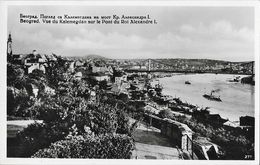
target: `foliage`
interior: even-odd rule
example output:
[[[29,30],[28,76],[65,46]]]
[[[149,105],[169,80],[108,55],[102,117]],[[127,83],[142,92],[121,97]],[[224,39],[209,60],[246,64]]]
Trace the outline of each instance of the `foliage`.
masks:
[[[126,103],[129,102],[129,98],[127,94],[121,93],[118,95],[118,99],[121,100]]]
[[[27,157],[31,155],[41,148],[44,148],[50,145],[50,143],[54,142],[65,137],[66,134],[62,128],[60,123],[57,123],[57,125],[51,125],[40,123],[35,123],[28,126],[28,127],[18,134],[19,146],[19,148],[18,155],[22,157]],[[65,126],[62,127],[66,128]]]
[[[91,123],[90,127],[92,131],[96,134],[111,133],[115,132],[117,128],[118,124],[117,122],[116,107],[113,107],[107,104],[102,104],[95,104],[89,105],[89,114],[91,119]]]
[[[46,81],[46,77],[43,71],[38,69],[36,69],[32,71],[33,72],[28,75],[30,79],[31,79],[39,81]]]
[[[84,80],[80,81],[74,81],[66,71],[68,67],[66,62],[59,57],[57,62],[50,63],[46,70],[46,74],[39,70],[35,70],[25,77],[22,69],[14,65],[9,65],[8,81],[10,85],[7,92],[8,98],[8,115],[20,116],[24,116],[36,119],[43,120],[42,124],[37,123],[33,124],[26,128],[18,135],[20,144],[20,156],[25,157],[30,156],[40,149],[48,147],[52,143],[63,140],[72,145],[68,139],[64,140],[65,137],[70,136],[76,137],[83,136],[90,139],[83,144],[89,144],[88,149],[82,153],[91,158],[91,150],[95,155],[92,157],[98,157],[99,153],[103,158],[129,158],[130,152],[132,148],[132,144],[130,145],[131,138],[125,135],[131,136],[136,124],[129,126],[128,114],[126,112],[128,101],[128,97],[119,98],[96,89],[93,84],[98,84],[94,82],[90,85],[89,82]],[[39,98],[32,97],[32,84],[40,89]],[[88,101],[90,94],[93,89],[96,93],[97,101],[93,103]],[[51,86],[55,91],[55,95],[51,95],[45,92],[45,87]],[[91,138],[85,134],[89,131],[85,128],[89,128],[95,138]],[[100,150],[94,146],[105,146],[102,152],[107,152],[103,156]],[[105,89],[107,85],[105,81],[99,84],[101,89]],[[61,155],[66,154],[65,150]],[[9,77],[10,74],[14,76]],[[128,144],[130,148],[128,149]]]
[[[129,123],[129,119],[126,113],[124,112],[122,112],[118,111],[117,114],[118,112],[117,117],[117,124],[118,126],[116,132],[120,134],[127,134],[131,136],[132,131],[131,133],[130,130]]]
[[[82,136],[73,136],[67,139],[55,142],[48,148],[43,149],[38,151],[31,157],[38,158],[88,158],[109,159],[130,159],[131,157],[134,146],[133,139],[125,135],[113,134],[104,134],[96,136],[94,135],[87,134]]]
[[[131,92],[131,96],[132,100],[144,100],[145,94],[145,92],[143,91],[136,90],[132,90]]]
[[[126,105],[126,110],[127,114],[131,115],[131,116],[137,120],[141,120],[143,118],[144,110],[145,103],[142,101],[129,101]]]
[[[27,76],[23,75],[25,74],[23,69],[18,65],[16,65],[8,63],[7,66],[7,85],[10,86],[14,86],[14,87],[19,89],[23,88],[26,83]]]
[[[68,81],[69,77],[65,74],[68,67],[68,66],[64,65],[66,64],[66,61],[61,58],[57,58],[57,62],[48,64],[50,65],[46,69],[46,76],[48,83],[51,87],[55,89],[59,87],[59,82],[63,81],[64,82]]]
[[[16,106],[15,105],[15,98],[14,91],[12,89],[14,88],[9,88],[11,87],[7,88],[7,115],[14,115]]]
[[[171,113],[171,110],[167,109],[163,110],[161,110],[158,115],[158,116],[162,118],[166,118],[173,119],[174,117],[173,113]]]
[[[29,96],[25,88],[20,89],[20,90],[16,88],[12,87],[8,87],[7,90],[7,114],[9,115],[13,115],[21,117],[33,117],[29,111],[28,112],[28,108],[32,106],[34,104],[34,100]]]
[[[100,89],[102,89],[106,90],[107,88],[107,81],[105,80],[101,81],[100,80],[99,85]]]
[[[97,104],[89,104],[85,99],[80,97],[66,96],[58,95],[60,96],[48,96],[42,97],[40,101],[33,107],[31,112],[34,113],[37,118],[44,121],[44,125],[31,127],[27,128],[21,133],[20,137],[22,146],[26,146],[24,148],[25,157],[33,153],[38,149],[49,146],[53,142],[64,139],[65,136],[72,135],[82,135],[86,133],[86,128],[89,128],[91,132],[98,136],[109,133],[115,133],[131,135],[133,131],[129,125],[129,120],[127,115],[124,111],[124,103],[118,104],[114,98],[107,97],[107,100],[101,99],[102,101]],[[46,135],[41,135],[43,131]],[[101,96],[103,98],[106,96]]]
[[[244,136],[242,131],[238,129],[228,129],[222,126],[215,126],[215,127],[209,124],[205,123],[203,123],[194,118],[189,119],[184,116],[177,116],[169,115],[169,112],[160,112],[159,117],[164,117],[168,116],[169,118],[180,122],[188,125],[195,133],[194,137],[192,138],[196,140],[196,137],[200,136],[209,138],[212,142],[217,144],[221,147],[223,148],[226,153],[225,157],[220,158],[223,159],[229,159],[231,160],[244,159],[244,155],[249,154],[251,149],[252,149],[252,142],[249,140]]]

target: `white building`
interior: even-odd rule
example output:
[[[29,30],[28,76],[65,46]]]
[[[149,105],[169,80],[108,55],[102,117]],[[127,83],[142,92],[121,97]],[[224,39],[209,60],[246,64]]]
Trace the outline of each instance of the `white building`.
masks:
[[[94,80],[100,81],[98,82],[102,81],[107,80],[105,81],[110,81],[110,77],[107,75],[103,73],[97,73],[91,76]]]

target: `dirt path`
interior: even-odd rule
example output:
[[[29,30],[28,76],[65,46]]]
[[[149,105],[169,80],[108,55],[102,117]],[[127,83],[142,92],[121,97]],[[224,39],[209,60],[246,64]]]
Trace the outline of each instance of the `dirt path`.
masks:
[[[154,127],[151,127],[147,128],[146,124],[138,123],[138,126],[133,135],[135,142],[135,149],[133,153],[133,158],[138,159],[179,159],[180,154],[178,150],[170,140],[162,135],[161,136],[160,130]],[[130,118],[130,122],[132,123],[136,120]]]

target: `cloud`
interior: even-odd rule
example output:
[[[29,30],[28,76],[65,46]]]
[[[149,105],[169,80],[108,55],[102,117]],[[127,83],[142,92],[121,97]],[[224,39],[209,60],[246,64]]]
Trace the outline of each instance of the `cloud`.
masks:
[[[61,53],[66,56],[75,55],[71,52],[77,52],[77,55],[84,55],[92,53],[96,53],[113,58],[161,58],[165,57],[170,58],[213,58],[237,60],[243,60],[248,59],[248,54],[253,57],[254,33],[252,30],[245,27],[237,28],[233,27],[231,23],[224,20],[219,20],[206,25],[200,22],[198,25],[183,24],[173,28],[176,29],[168,32],[162,32],[152,38],[148,38],[141,35],[112,32],[105,33],[99,30],[93,29],[87,29],[82,27],[77,29],[78,33],[75,33],[75,29],[71,29],[73,33],[67,33],[58,37],[55,34],[55,30],[51,31],[51,29],[46,30],[42,29],[38,31],[36,29],[28,31],[28,29],[22,28],[14,32],[15,39],[18,47],[17,50],[31,50],[36,49],[40,52],[47,53],[54,52]],[[66,33],[70,30],[66,29]]]

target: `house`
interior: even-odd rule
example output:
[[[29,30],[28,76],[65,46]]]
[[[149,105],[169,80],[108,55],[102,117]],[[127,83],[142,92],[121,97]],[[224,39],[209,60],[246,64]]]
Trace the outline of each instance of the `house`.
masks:
[[[121,84],[121,88],[123,93],[128,93],[128,89],[130,88],[130,83],[128,82],[122,82]]]
[[[26,56],[24,61],[24,65],[26,66],[30,66],[34,64],[38,64],[38,59],[31,54],[30,54]]]
[[[122,80],[123,80],[121,76],[119,77],[115,77],[115,83],[117,84],[121,84]]]
[[[37,56],[39,64],[40,63],[47,63],[47,59],[45,55],[38,54]]]
[[[41,70],[45,73],[46,72],[45,65],[47,61],[46,57],[47,56],[38,54],[36,50],[32,50],[34,51],[30,54],[26,55],[24,59],[24,63],[26,70],[26,71],[28,74],[32,73],[33,70],[37,69]]]
[[[69,63],[69,66],[68,71],[70,72],[74,72],[75,70],[75,62],[73,61]]]
[[[107,73],[112,76],[114,72],[112,67],[110,66],[108,66],[107,69]]]
[[[223,119],[219,114],[211,114],[205,117],[207,117],[206,121],[207,120],[212,123],[217,124],[222,124],[226,122],[227,121],[229,121],[227,119]]]
[[[140,69],[140,66],[135,65],[137,66],[133,66],[129,69],[134,69],[132,70],[136,69]]]
[[[80,67],[84,65],[84,63],[80,61],[76,61],[75,63],[75,67]]]
[[[108,71],[108,68],[103,66],[102,67],[96,66],[92,66],[92,73],[97,73],[101,72],[104,73]]]
[[[101,81],[105,81],[103,80],[110,81],[110,78],[107,74],[100,72],[97,73],[95,73],[91,74],[91,78],[93,78],[95,80],[100,82]]]
[[[55,90],[54,89],[50,87],[45,85],[44,92],[51,95],[55,95]]]
[[[74,79],[80,81],[82,78],[82,72],[77,72],[76,74],[75,72]]]
[[[113,75],[113,80],[116,84],[120,84],[124,81],[125,82],[127,82],[127,76],[124,72],[120,71],[118,71],[116,70]]]
[[[32,73],[32,71],[39,68],[39,64],[37,63],[33,63],[35,64],[32,64],[26,68],[27,70],[26,69],[27,73],[28,74]]]
[[[108,82],[107,85],[107,90],[111,90],[113,86],[114,85],[110,82]]]
[[[22,64],[23,63],[23,59],[24,55],[20,54],[13,54],[12,57],[12,63],[17,64]]]
[[[119,94],[121,91],[120,86],[116,84],[113,84],[111,90],[110,91],[114,94]]]
[[[209,110],[194,110],[192,114],[194,117],[200,120],[203,120],[209,122],[213,124],[222,125],[229,120],[225,119],[224,119],[218,114],[210,114]]]
[[[34,97],[37,97],[39,92],[39,89],[36,85],[32,84],[31,83],[32,95],[33,93]]]
[[[38,69],[42,71],[43,71],[44,75],[46,73],[45,64],[40,64]]]
[[[95,102],[96,100],[96,92],[94,91],[90,91],[90,102]]]
[[[35,63],[30,66],[26,67],[26,70],[27,74],[33,73],[31,72],[36,69],[43,71],[43,73],[46,73],[46,70],[44,65],[37,63]]]
[[[254,126],[255,124],[255,118],[250,116],[242,116],[238,119],[240,119],[240,126]]]
[[[150,105],[146,105],[144,108],[145,111],[148,111],[155,114],[159,114],[160,110]]]
[[[239,127],[239,121],[228,121],[226,122],[222,125],[229,127],[235,128]]]
[[[45,55],[46,59],[50,62],[54,62],[57,61],[57,56],[54,54],[50,54],[52,55]]]

